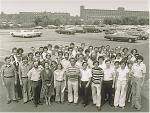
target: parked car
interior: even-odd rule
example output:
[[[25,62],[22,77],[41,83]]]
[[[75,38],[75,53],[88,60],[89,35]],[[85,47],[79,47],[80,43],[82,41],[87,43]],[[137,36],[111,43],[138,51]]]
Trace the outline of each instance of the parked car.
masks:
[[[116,33],[116,30],[105,29],[107,30],[103,31],[106,33],[104,34],[112,34]]]
[[[76,26],[68,28],[68,29],[75,31],[77,33],[86,33],[86,32],[83,28],[82,26]]]
[[[43,29],[43,27],[41,26],[37,26],[33,29]]]
[[[132,42],[136,42],[138,37],[137,36],[133,36],[128,34],[124,32],[117,32],[113,34],[106,34],[106,36],[104,38],[108,39],[112,41],[118,41],[118,40],[122,41],[126,41],[130,43]]]
[[[20,30],[16,31],[10,32],[10,35],[14,37],[19,37],[28,38],[35,37],[39,37],[43,34],[41,32],[32,30]]]
[[[97,33],[102,32],[102,30],[94,26],[89,26],[91,25],[87,26],[83,26],[83,28],[86,32],[91,33]]]
[[[134,36],[138,36],[138,40],[147,40],[149,38],[149,34],[147,32],[141,31],[142,32],[138,31],[128,31],[127,33],[130,35]]]
[[[51,25],[46,26],[49,28],[47,29],[57,29],[58,27],[59,26]]]
[[[34,30],[30,31],[33,32],[33,37],[40,37],[42,34],[42,32]]]
[[[75,30],[70,29],[68,28],[69,29],[64,28],[61,28],[57,29],[54,31],[60,34],[66,34],[71,35],[75,34]]]
[[[138,40],[145,40],[149,39],[149,33],[142,31],[144,32],[141,32],[138,38]]]

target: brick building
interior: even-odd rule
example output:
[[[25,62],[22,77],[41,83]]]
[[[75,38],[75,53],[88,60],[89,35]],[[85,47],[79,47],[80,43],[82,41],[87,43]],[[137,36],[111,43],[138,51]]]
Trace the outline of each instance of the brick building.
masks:
[[[120,17],[124,17],[122,16],[127,17],[133,16],[140,17],[149,18],[149,12],[147,11],[128,11],[126,10],[122,7],[120,7],[116,10],[111,10],[95,9],[85,9],[85,8],[84,6],[80,6],[80,18],[82,19],[87,23],[93,23],[93,22],[98,20],[98,21],[102,22],[104,18],[111,17],[119,18]]]

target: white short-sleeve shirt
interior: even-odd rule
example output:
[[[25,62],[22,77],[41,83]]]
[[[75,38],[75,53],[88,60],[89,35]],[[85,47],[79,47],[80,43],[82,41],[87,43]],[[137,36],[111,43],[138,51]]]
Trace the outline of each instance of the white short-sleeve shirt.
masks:
[[[123,81],[123,80],[127,80],[127,76],[129,72],[129,70],[127,68],[123,69],[119,68],[118,70],[117,68],[118,76],[118,80]]]
[[[114,68],[113,67],[107,68],[105,66],[104,71],[104,81],[108,81],[113,80],[113,75],[115,72]]]
[[[92,72],[90,68],[85,69],[87,70],[80,69],[81,75],[81,81],[89,81],[89,78],[92,77]]]
[[[140,78],[143,77],[143,73],[146,73],[146,65],[142,62],[139,66],[137,63],[133,64],[132,68],[133,76]]]

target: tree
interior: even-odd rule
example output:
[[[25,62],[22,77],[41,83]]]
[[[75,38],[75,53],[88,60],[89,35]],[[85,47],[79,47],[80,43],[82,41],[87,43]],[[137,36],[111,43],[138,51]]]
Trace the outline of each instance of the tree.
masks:
[[[35,25],[38,26],[41,21],[42,23],[42,19],[40,17],[36,17],[34,20]]]
[[[100,24],[99,20],[95,20],[93,23],[93,25],[99,25]]]
[[[63,23],[59,20],[61,19],[55,19],[54,21],[54,25],[58,26],[62,24]]]

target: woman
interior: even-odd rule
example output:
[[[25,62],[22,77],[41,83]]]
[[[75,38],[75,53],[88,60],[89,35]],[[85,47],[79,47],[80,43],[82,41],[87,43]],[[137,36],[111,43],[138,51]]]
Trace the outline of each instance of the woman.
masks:
[[[50,63],[46,62],[44,64],[44,71],[43,69],[41,73],[42,83],[42,93],[44,94],[45,100],[47,105],[50,105],[50,100],[53,90],[53,73],[51,69],[49,68],[49,64]]]
[[[63,64],[58,64],[57,66],[57,70],[54,71],[54,87],[56,88],[56,92],[55,101],[58,103],[63,103],[64,101],[64,91],[66,86],[66,82],[64,72],[62,65]]]

